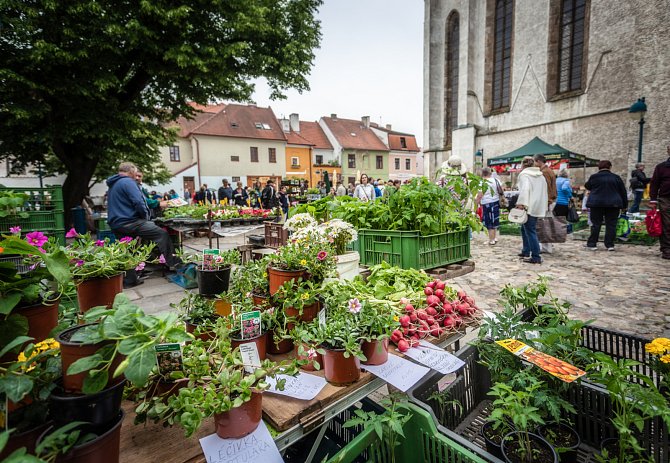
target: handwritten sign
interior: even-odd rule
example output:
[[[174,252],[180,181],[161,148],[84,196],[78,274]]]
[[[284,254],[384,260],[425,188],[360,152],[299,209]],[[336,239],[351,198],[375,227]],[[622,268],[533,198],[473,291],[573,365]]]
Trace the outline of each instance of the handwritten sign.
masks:
[[[441,348],[422,340],[419,345],[408,350],[405,355],[432,369],[444,374],[452,373],[463,367],[466,364],[462,360]]]
[[[554,376],[568,383],[572,382],[586,374],[586,372],[564,361],[544,353],[533,348],[520,341],[513,339],[508,339],[495,342],[515,355],[526,361],[535,365]]]
[[[285,375],[277,375],[277,379],[286,379],[283,391],[276,389],[277,380],[270,377],[266,378],[267,383],[270,384],[269,392],[302,400],[313,400],[326,385],[326,380],[322,377],[305,373],[300,373],[294,377]]]
[[[429,368],[419,365],[395,355],[389,355],[387,362],[381,365],[361,365],[361,367],[379,377],[403,392],[408,390],[430,371]]]
[[[199,440],[206,458],[207,463],[234,463],[249,462],[282,463],[284,461],[279,452],[264,422],[262,420],[257,429],[252,433],[240,439],[223,439],[214,434],[205,437]]]

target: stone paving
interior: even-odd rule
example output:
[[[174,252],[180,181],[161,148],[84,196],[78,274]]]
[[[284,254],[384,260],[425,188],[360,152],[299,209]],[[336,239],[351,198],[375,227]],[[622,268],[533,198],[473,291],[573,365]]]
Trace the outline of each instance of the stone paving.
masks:
[[[472,244],[472,258],[476,263],[475,272],[449,280],[474,295],[479,307],[496,311],[498,292],[507,283],[522,285],[535,280],[539,274],[551,277],[550,286],[554,295],[573,304],[571,316],[585,320],[594,319],[596,325],[648,337],[662,335],[670,337],[670,267],[668,260],[661,259],[657,246],[652,247],[622,244],[616,246],[616,252],[606,252],[601,244],[596,252],[584,250],[582,241],[568,239],[567,243],[555,245],[553,254],[544,256],[543,265],[524,264],[517,256],[521,246],[521,237],[502,236],[496,246],[489,246],[483,236],[474,236]],[[177,303],[183,296],[184,289],[157,274],[153,274],[143,285],[125,291],[132,298],[148,313],[156,313],[170,310],[170,303]],[[206,238],[188,239],[186,245],[195,249],[201,249],[207,245]],[[229,248],[242,243],[239,237],[224,239],[221,243],[221,248]]]

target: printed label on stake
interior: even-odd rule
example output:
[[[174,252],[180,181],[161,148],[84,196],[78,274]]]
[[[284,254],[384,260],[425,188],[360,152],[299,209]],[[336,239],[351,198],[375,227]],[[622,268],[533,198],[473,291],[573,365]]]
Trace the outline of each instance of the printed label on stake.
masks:
[[[260,336],[261,332],[261,311],[249,311],[241,314],[241,339],[252,339]]]
[[[318,313],[318,321],[319,325],[324,326],[326,325],[326,312],[325,308],[322,308]]]
[[[239,347],[243,362],[245,366],[245,370],[249,373],[253,373],[254,369],[261,366],[261,361],[259,355],[257,346],[255,342],[249,342],[251,343],[241,344]]]
[[[535,365],[554,376],[568,383],[572,382],[586,374],[586,372],[564,361],[544,353],[533,348],[520,341],[512,339],[508,339],[495,342],[515,355],[526,361]]]
[[[178,371],[183,371],[182,350],[180,343],[163,343],[155,346],[156,356],[159,372],[161,376],[169,376],[171,372]]]
[[[203,270],[211,270],[214,268],[214,264],[216,260],[220,254],[220,249],[203,249]]]

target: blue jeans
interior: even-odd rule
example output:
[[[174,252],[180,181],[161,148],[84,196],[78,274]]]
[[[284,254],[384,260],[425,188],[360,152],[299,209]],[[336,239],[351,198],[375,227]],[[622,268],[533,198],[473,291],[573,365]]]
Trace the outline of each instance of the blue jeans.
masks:
[[[630,213],[632,213],[639,212],[639,208],[643,194],[644,190],[634,190],[633,192],[634,196],[633,203],[630,207],[628,211]]]
[[[529,255],[534,260],[540,260],[540,246],[537,235],[536,229],[537,217],[528,215],[528,220],[521,227],[521,232],[523,244],[522,253],[527,256]]]

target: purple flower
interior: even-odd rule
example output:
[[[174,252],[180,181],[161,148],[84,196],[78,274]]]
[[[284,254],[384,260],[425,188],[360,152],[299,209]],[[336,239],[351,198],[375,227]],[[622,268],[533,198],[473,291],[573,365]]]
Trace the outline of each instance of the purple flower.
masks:
[[[73,228],[71,228],[66,234],[66,238],[77,238],[79,235],[77,231]]]
[[[95,246],[102,247],[105,245],[105,241],[103,240],[96,240],[94,244]]]
[[[47,236],[44,233],[37,231],[26,234],[26,238],[27,242],[32,245],[38,247],[42,247],[48,240]]]
[[[134,238],[128,236],[124,236],[118,241],[121,243],[127,243],[133,241]]]
[[[17,235],[21,233],[21,228],[20,226],[16,226],[14,227],[10,227],[10,233],[13,234],[17,234]]]
[[[362,306],[358,299],[356,298],[355,298],[348,301],[348,309],[350,313],[357,314],[360,312]]]
[[[135,271],[140,271],[144,270],[145,266],[145,262],[141,262],[136,266]]]
[[[80,266],[84,265],[84,261],[82,260],[77,260],[76,265],[75,263],[76,267],[82,267]]]
[[[164,264],[166,264],[166,260],[163,254],[161,254],[158,259],[159,263]]]
[[[320,251],[317,255],[317,259],[320,261],[322,261],[327,258],[328,253],[324,251]]]

